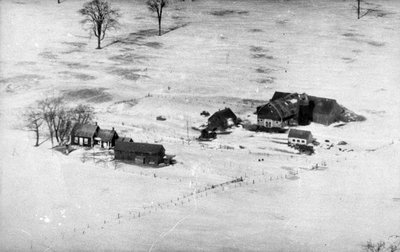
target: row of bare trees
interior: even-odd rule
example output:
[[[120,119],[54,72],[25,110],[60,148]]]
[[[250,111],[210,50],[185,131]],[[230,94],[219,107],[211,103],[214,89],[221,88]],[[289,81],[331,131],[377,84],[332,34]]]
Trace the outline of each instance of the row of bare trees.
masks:
[[[94,0],[84,3],[83,8],[79,10],[79,13],[85,17],[81,22],[89,30],[91,34],[94,34],[97,39],[97,49],[101,49],[101,41],[105,38],[107,30],[115,29],[119,28],[119,24],[118,20],[121,16],[119,10],[115,8],[112,8],[109,2],[105,0]],[[155,12],[157,15],[159,30],[158,35],[161,36],[162,32],[161,25],[163,10],[168,4],[168,0],[147,0],[146,3],[150,11]]]
[[[88,105],[82,105],[82,104],[72,107],[68,107],[63,101],[62,97],[56,97],[54,98],[47,98],[43,100],[37,101],[34,105],[29,108],[25,114],[26,125],[28,129],[35,132],[36,136],[36,142],[35,146],[39,146],[40,133],[43,127],[47,129],[53,147],[54,145],[54,138],[59,146],[67,142],[74,124],[85,124],[91,122],[94,118],[95,113],[94,108]]]

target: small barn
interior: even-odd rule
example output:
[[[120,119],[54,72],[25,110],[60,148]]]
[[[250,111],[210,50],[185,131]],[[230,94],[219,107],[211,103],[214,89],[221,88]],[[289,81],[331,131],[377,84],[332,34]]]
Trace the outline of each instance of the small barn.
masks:
[[[237,117],[232,111],[230,108],[226,108],[218,111],[208,118],[208,123],[207,130],[212,131],[220,130],[224,130],[237,124]]]
[[[115,140],[118,142],[133,142],[133,139],[129,137],[119,137]]]
[[[115,159],[122,160],[126,160],[133,161],[138,164],[145,165],[158,165],[164,162],[165,150],[163,146],[158,144],[141,143],[116,141],[114,151],[115,155]]]
[[[313,139],[312,133],[310,131],[294,129],[290,129],[288,136],[288,144],[291,145],[307,145],[311,143],[312,143]]]
[[[115,142],[117,138],[118,140],[118,135],[116,131],[115,131],[113,127],[111,130],[105,129],[99,129],[98,132],[97,136],[94,138],[95,142],[95,144],[99,144],[102,148],[111,148],[115,146]]]
[[[100,129],[96,122],[96,124],[76,124],[71,132],[71,145],[87,146],[92,147],[95,143],[94,139],[97,135]]]

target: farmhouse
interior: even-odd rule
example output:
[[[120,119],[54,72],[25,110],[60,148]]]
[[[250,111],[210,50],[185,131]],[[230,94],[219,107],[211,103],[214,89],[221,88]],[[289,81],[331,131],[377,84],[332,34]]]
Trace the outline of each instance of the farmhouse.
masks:
[[[158,165],[164,162],[165,150],[163,146],[158,144],[141,143],[116,141],[114,151],[115,155],[115,159],[122,160],[128,160],[133,161],[138,164],[151,165]]]
[[[230,108],[226,108],[218,111],[208,118],[208,124],[207,128],[209,131],[224,130],[228,128],[237,124],[237,117],[232,111]]]
[[[118,135],[116,131],[115,131],[113,127],[112,130],[104,129],[99,129],[98,132],[97,136],[94,138],[95,142],[95,144],[99,144],[102,148],[110,148],[115,146],[115,142],[117,138],[118,140]]]
[[[271,128],[282,128],[288,125],[289,120],[296,117],[298,112],[298,101],[297,94],[290,94],[282,98],[271,101],[265,105],[258,107],[256,112],[257,116],[257,124],[262,127]]]
[[[291,145],[307,145],[313,142],[313,137],[310,131],[300,130],[294,129],[290,129],[288,136],[288,144]]]
[[[101,129],[99,127],[96,122],[96,124],[79,124],[75,125],[71,133],[71,144],[73,145],[88,146],[92,147],[95,143],[94,139],[97,135],[99,130]]]

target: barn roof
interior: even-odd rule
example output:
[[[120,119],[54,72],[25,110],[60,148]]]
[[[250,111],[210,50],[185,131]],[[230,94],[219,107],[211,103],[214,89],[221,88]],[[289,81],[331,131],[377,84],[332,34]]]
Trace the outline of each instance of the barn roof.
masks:
[[[118,137],[116,141],[121,142],[133,142],[132,138],[128,137]]]
[[[279,119],[286,119],[294,116],[297,112],[297,110],[298,94],[296,93],[290,94],[290,93],[279,99],[273,100],[271,98],[271,101],[263,106],[259,107],[257,107],[257,114],[269,113],[270,111],[271,110],[266,110],[262,108],[267,107],[276,112],[276,115],[278,115]]]
[[[164,145],[146,143],[126,142],[119,142],[117,141],[115,145],[115,150],[117,151],[130,152],[138,152],[148,154],[157,154],[165,150],[163,146]]]
[[[94,136],[96,132],[99,128],[99,126],[91,124],[76,124],[73,131],[74,132],[74,136],[85,137],[86,137],[90,138]]]
[[[113,130],[103,129],[99,129],[97,137],[98,136],[103,141],[107,142],[112,141],[113,138],[116,133],[116,131],[112,129]]]
[[[290,129],[288,136],[289,138],[293,138],[308,139],[311,135],[312,137],[312,133],[309,131],[304,130]]]

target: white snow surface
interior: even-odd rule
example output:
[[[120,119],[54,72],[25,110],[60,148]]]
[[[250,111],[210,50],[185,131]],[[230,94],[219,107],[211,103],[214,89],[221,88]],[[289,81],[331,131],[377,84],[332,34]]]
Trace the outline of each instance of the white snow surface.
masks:
[[[357,20],[353,1],[262,1],[250,0],[230,1],[206,0],[175,2],[165,9],[163,28],[170,31],[158,37],[156,20],[141,1],[112,0],[112,5],[122,11],[121,28],[108,33],[101,50],[95,50],[96,40],[81,28],[78,11],[83,1],[67,0],[57,5],[56,1],[34,0],[5,0],[0,4],[0,251],[127,251],[361,251],[365,241],[387,240],[390,235],[400,235],[400,138],[399,134],[400,112],[400,1],[392,0],[367,1],[363,7],[376,10]],[[35,134],[23,129],[23,111],[37,100],[63,94],[68,104],[87,103],[95,107],[97,114],[96,121],[104,128],[115,127],[119,134],[131,137],[136,141],[163,143],[168,153],[176,155],[177,165],[156,169],[106,161],[81,160],[94,150],[77,149],[67,156],[53,149],[43,134],[40,147],[33,147]],[[310,130],[320,144],[313,156],[302,156],[286,145],[286,135],[251,132],[239,127],[211,142],[198,142],[193,139],[200,134],[190,126],[205,124],[206,118],[199,115],[204,110],[212,112],[229,106],[240,118],[256,123],[255,107],[269,100],[275,91],[304,93],[336,99],[340,104],[366,117],[366,121],[349,123],[340,127],[313,124],[298,128]],[[212,185],[232,180],[243,176],[245,183],[225,185],[196,195],[196,191]],[[328,168],[311,170],[312,165],[325,162]],[[164,116],[167,121],[156,121],[158,115]],[[335,145],[340,141],[347,141],[347,145]],[[82,90],[69,96],[68,92]]]

